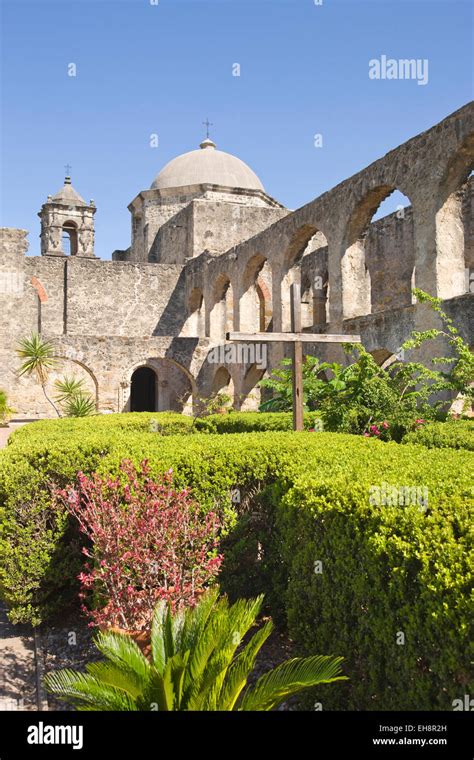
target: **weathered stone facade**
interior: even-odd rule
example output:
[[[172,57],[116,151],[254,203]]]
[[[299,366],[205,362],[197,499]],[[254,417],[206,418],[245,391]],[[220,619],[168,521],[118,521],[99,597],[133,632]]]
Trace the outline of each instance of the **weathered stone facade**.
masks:
[[[225,342],[225,331],[290,330],[289,289],[292,282],[301,282],[304,329],[322,332],[360,332],[364,346],[382,362],[396,351],[412,330],[434,325],[432,313],[412,300],[413,285],[440,297],[468,340],[472,334],[474,277],[474,218],[470,175],[474,153],[474,108],[468,104],[429,130],[417,136],[293,213],[266,194],[251,169],[204,141],[205,156],[194,172],[173,169],[173,163],[131,202],[132,235],[130,248],[114,252],[112,261],[96,259],[93,246],[94,202],[86,204],[66,180],[64,188],[41,207],[42,256],[27,258],[27,231],[8,228],[2,229],[0,260],[0,388],[6,390],[18,417],[50,416],[52,410],[32,378],[18,378],[19,359],[14,351],[19,339],[36,331],[53,340],[61,363],[51,379],[68,373],[83,377],[101,412],[129,410],[134,372],[142,366],[152,369],[155,387],[145,404],[154,408],[190,411],[197,398],[223,388],[233,396],[236,408],[253,408],[259,401],[256,385],[266,370],[254,360],[223,365],[208,362],[209,350]],[[396,188],[410,198],[412,206],[371,223],[379,204]],[[341,347],[305,344],[306,353],[341,360]],[[286,350],[276,343],[269,348],[267,370],[276,365]],[[185,154],[187,168],[193,165],[193,153]],[[180,181],[179,185],[167,187],[166,182]]]

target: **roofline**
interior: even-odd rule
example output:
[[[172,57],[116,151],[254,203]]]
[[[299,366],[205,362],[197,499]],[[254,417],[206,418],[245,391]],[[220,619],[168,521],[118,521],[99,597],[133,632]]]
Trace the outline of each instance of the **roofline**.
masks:
[[[136,195],[127,207],[132,213],[135,202],[139,199],[143,201],[150,198],[157,197],[172,197],[179,196],[194,195],[199,192],[203,193],[208,191],[223,192],[232,195],[244,195],[262,198],[270,202],[270,206],[285,209],[286,207],[263,190],[258,189],[242,188],[206,183],[200,183],[192,185],[186,185],[170,188],[152,188],[141,191]],[[189,199],[194,200],[195,198]]]

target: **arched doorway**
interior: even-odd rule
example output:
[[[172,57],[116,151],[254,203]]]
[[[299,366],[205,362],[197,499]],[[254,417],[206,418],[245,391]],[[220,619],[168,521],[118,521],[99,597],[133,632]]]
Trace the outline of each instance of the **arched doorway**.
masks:
[[[130,408],[132,412],[153,412],[157,410],[157,376],[152,368],[144,366],[134,370],[131,380],[131,385]]]

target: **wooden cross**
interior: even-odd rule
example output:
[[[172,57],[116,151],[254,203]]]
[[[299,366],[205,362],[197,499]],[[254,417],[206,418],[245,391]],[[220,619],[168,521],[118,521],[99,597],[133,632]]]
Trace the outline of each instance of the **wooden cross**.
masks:
[[[303,378],[302,374],[303,360],[302,343],[361,343],[360,335],[349,334],[302,333],[300,284],[292,284],[290,291],[291,317],[291,332],[286,333],[266,332],[249,333],[233,332],[226,333],[226,340],[249,342],[279,342],[292,344],[292,376],[293,398],[293,429],[297,431],[303,430]]]

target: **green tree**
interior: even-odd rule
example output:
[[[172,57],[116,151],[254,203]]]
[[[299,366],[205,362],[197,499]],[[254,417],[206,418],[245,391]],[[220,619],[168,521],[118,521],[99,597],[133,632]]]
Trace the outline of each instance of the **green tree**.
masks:
[[[125,634],[110,632],[97,634],[96,645],[106,660],[88,664],[86,673],[65,670],[49,673],[45,679],[45,687],[60,698],[73,703],[81,710],[227,711],[272,710],[291,696],[309,687],[346,679],[341,674],[341,657],[317,656],[289,660],[259,678],[254,687],[247,687],[247,680],[254,667],[256,656],[273,629],[270,620],[248,639],[244,639],[257,618],[263,599],[241,600],[230,606],[226,597],[218,598],[219,589],[212,589],[206,593],[195,607],[174,613],[163,603],[158,604],[154,614],[151,637],[151,654],[149,660],[133,640]]]

